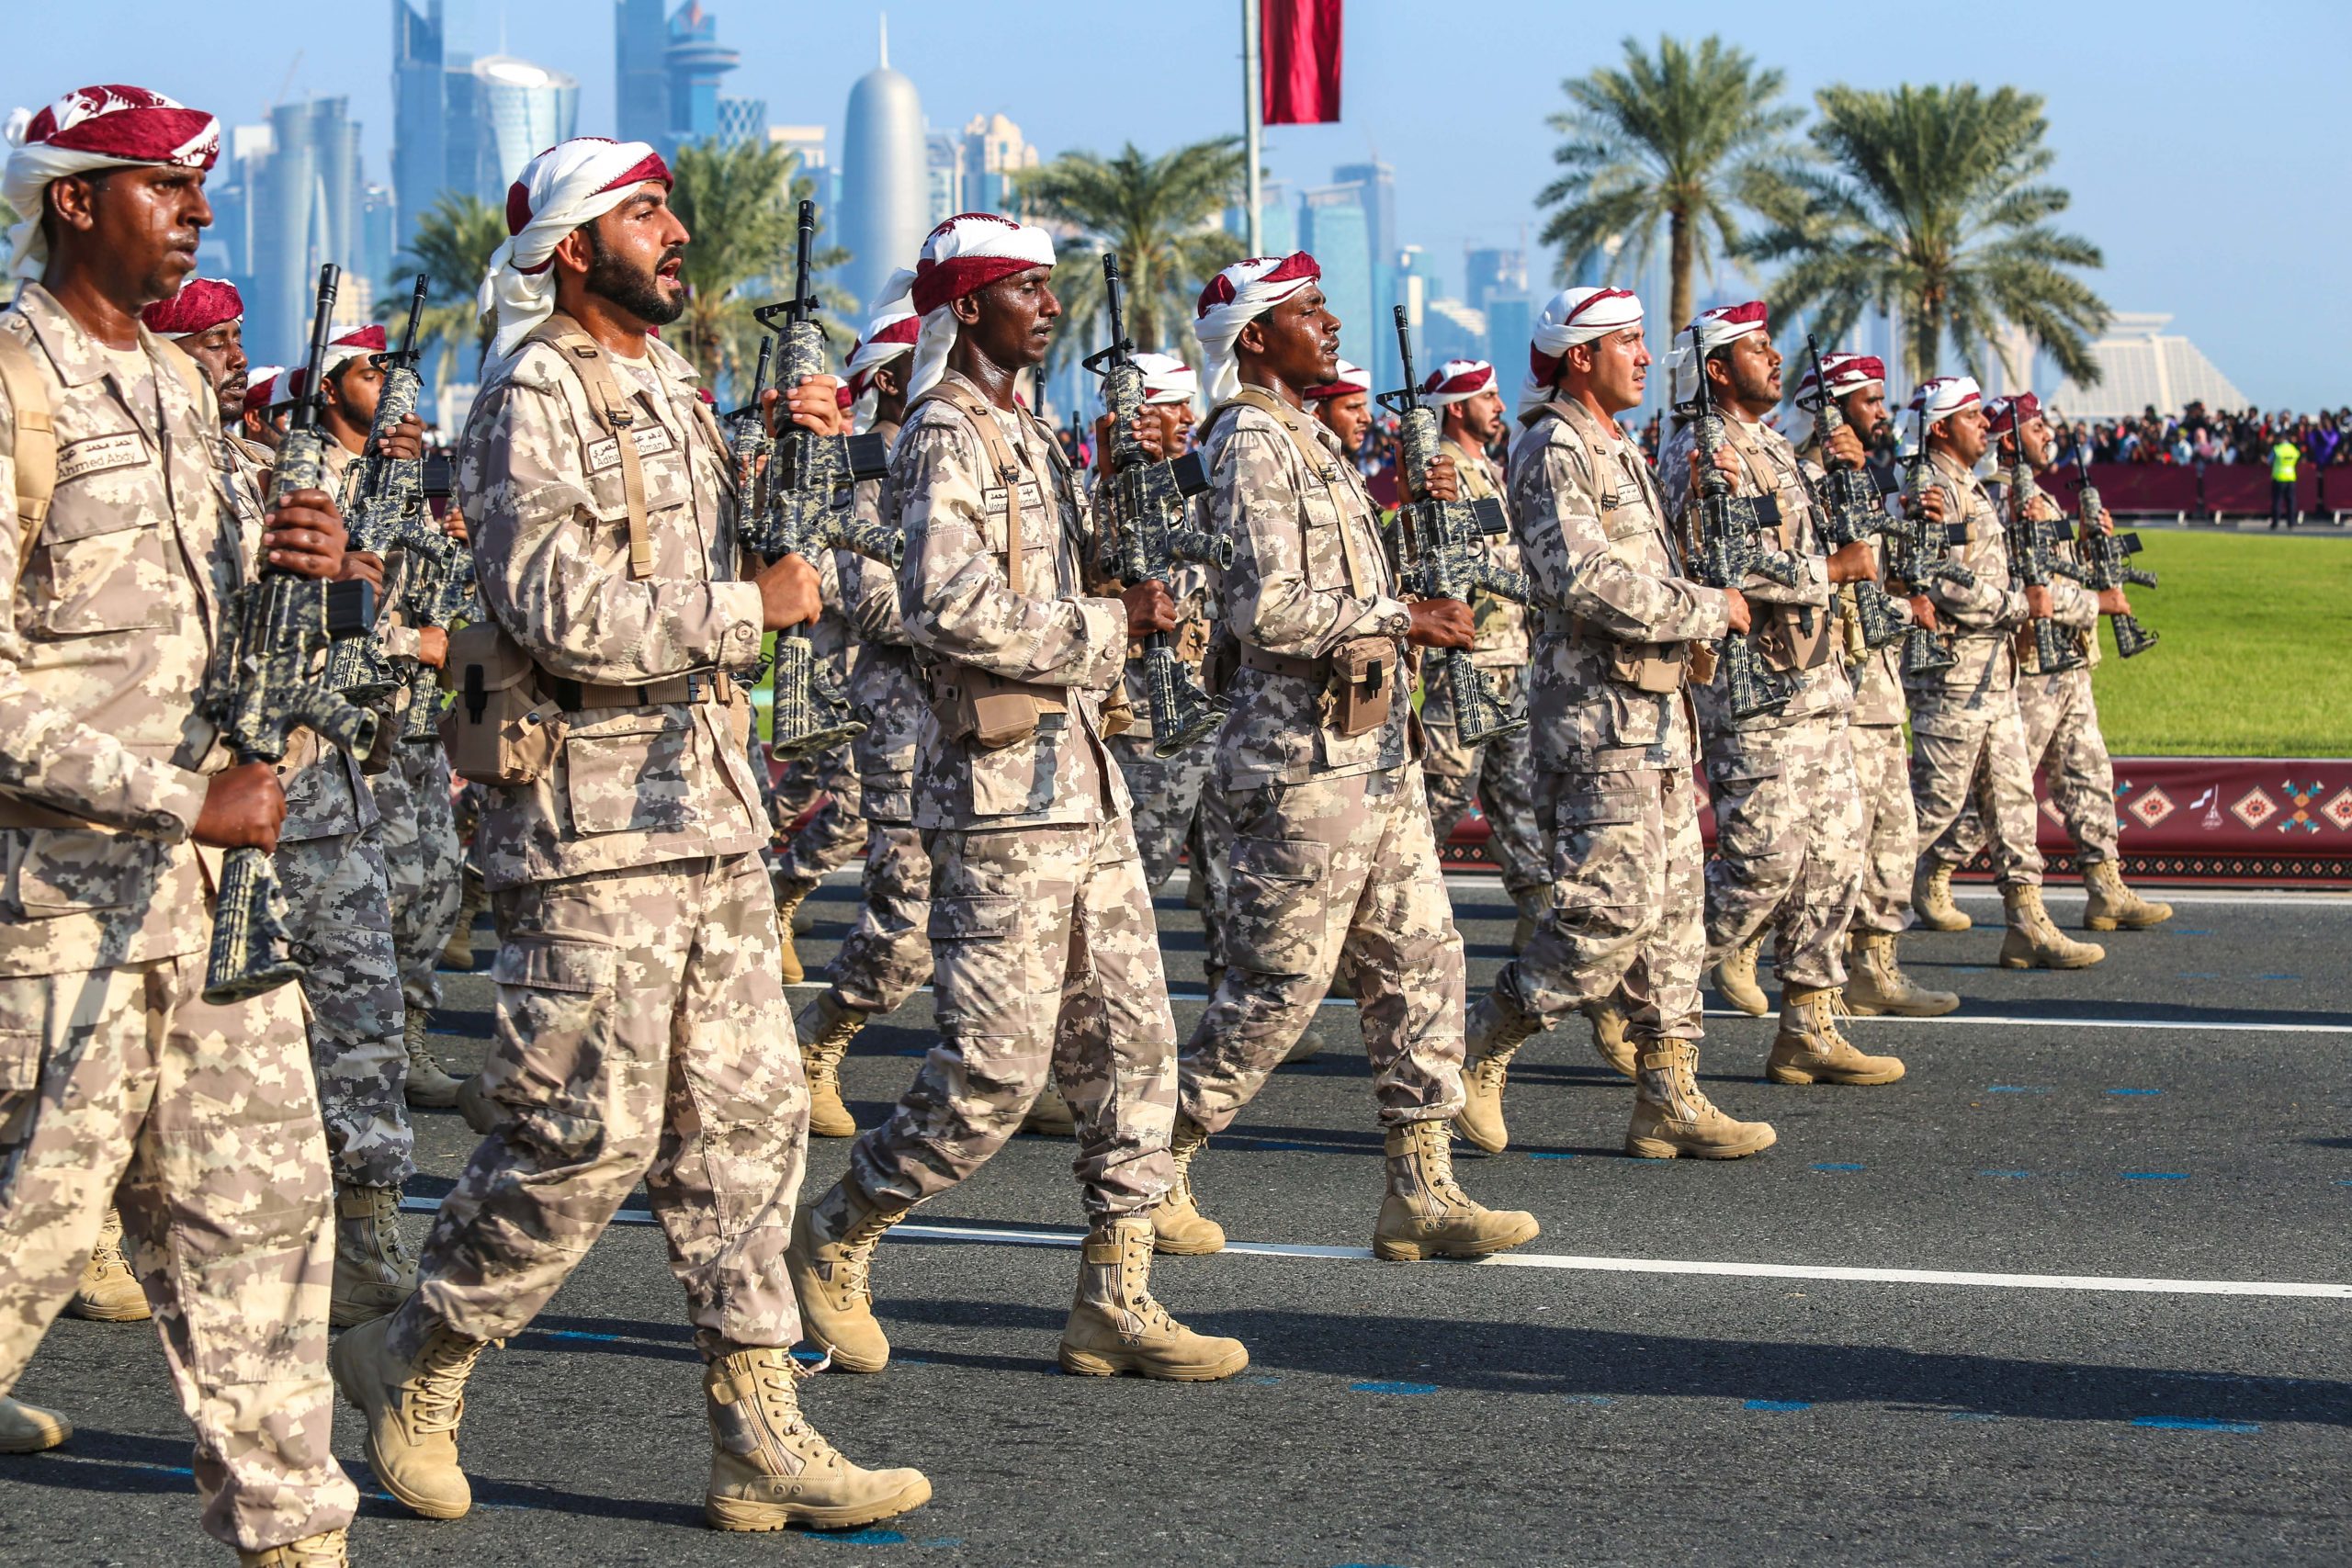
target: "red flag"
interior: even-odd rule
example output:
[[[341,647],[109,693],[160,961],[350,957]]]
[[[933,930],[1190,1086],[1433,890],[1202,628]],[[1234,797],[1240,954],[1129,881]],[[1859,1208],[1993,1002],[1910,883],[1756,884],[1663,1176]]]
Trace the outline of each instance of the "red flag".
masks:
[[[1340,88],[1342,0],[1261,0],[1263,83],[1262,118],[1267,125],[1338,122],[1340,118]]]

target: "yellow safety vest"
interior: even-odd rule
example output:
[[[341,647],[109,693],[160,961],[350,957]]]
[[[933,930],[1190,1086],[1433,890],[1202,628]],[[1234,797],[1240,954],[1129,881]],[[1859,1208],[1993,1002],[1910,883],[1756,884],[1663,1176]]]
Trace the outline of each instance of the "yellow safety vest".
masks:
[[[2299,450],[2291,442],[2281,441],[2273,446],[2272,478],[2274,481],[2290,483],[2295,481],[2298,476]]]

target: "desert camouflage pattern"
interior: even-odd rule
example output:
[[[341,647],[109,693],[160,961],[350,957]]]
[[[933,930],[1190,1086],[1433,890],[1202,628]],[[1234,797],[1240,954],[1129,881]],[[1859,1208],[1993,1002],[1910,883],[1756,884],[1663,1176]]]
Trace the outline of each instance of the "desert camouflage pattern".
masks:
[[[633,686],[693,674],[747,674],[761,654],[763,616],[757,586],[739,578],[734,477],[689,365],[657,339],[642,362],[610,361],[616,385],[633,405],[655,560],[651,577],[629,577],[626,510],[617,446],[604,434],[581,380],[550,342],[533,340],[495,374],[477,398],[458,453],[457,500],[469,524],[483,605],[552,679]],[[493,890],[598,872],[754,852],[766,839],[762,795],[747,751],[749,701],[723,678],[703,701],[572,712],[556,761],[535,785],[492,791],[481,834],[485,880]]]
[[[797,1308],[781,1262],[802,1173],[808,1096],[781,985],[775,903],[760,857],[749,852],[525,885],[497,893],[496,1022],[481,1082],[506,1119],[475,1151],[440,1210],[422,1252],[419,1292],[398,1314],[390,1337],[397,1353],[413,1354],[437,1318],[471,1337],[502,1338],[525,1327],[574,1267],[640,1179],[662,1228],[700,1350],[709,1359],[746,1348],[791,1346],[799,1337]]]
[[[408,1008],[429,1010],[438,1004],[440,993],[435,973],[438,958],[452,931],[462,894],[463,852],[457,834],[447,756],[437,740],[393,742],[390,767],[370,778],[381,819],[380,842],[389,876],[392,929],[401,987]]]
[[[772,811],[777,830],[788,836],[786,847],[777,858],[776,874],[785,880],[816,883],[831,871],[853,863],[865,848],[867,832],[852,743],[846,743],[792,761],[775,788]],[[815,810],[797,830],[793,826],[814,805]]]
[[[2120,831],[2112,765],[2098,718],[2090,670],[2086,667],[2050,675],[2020,675],[2017,693],[2027,759],[2041,778],[2051,801],[2076,848],[2078,863],[2086,864],[2118,860]],[[1983,819],[1972,802],[1937,851],[1938,858],[1965,864],[1986,841]]]
[[[1231,848],[1235,832],[1227,793],[1211,783],[1200,792],[1191,845],[1191,874],[1202,878],[1204,888],[1201,913],[1204,944],[1204,971],[1210,976],[1227,964],[1225,934],[1227,923],[1225,912],[1229,907]]]
[[[1831,714],[1767,729],[1724,731],[1719,750],[1711,739],[1704,765],[1717,829],[1715,852],[1705,866],[1708,963],[1718,962],[1769,925],[1776,931],[1776,965],[1784,987],[1803,988],[1843,987],[1846,976],[1841,954],[1862,872],[1864,816],[1852,744],[1843,714]]]
[[[1441,847],[1475,805],[1482,810],[1491,830],[1487,848],[1500,867],[1505,890],[1514,897],[1549,885],[1550,853],[1533,800],[1533,744],[1526,729],[1472,746],[1464,746],[1454,725],[1451,682],[1441,681],[1425,687],[1420,716],[1425,744],[1422,764],[1431,813],[1432,837]],[[1488,670],[1489,680],[1507,705],[1524,701],[1525,671],[1521,667]]]
[[[330,1165],[337,1185],[399,1187],[413,1173],[413,1136],[406,1108],[405,1007],[384,857],[373,822],[366,831],[281,840],[274,860],[287,904],[288,926],[307,971],[300,984],[308,1005],[311,1067],[324,1123]]]
[[[863,902],[857,918],[825,976],[837,998],[845,1005],[874,1015],[894,1010],[933,976],[933,960],[928,932],[932,866],[921,831],[908,823],[875,821],[871,827],[862,880]]]
[[[1532,647],[1531,608],[1484,590],[1475,592],[1472,603],[1476,639],[1472,661],[1480,668],[1498,671],[1524,671]],[[1497,499],[1509,515],[1510,504],[1504,474],[1486,453],[1449,442],[1443,452],[1453,459],[1464,502]],[[1520,546],[1510,533],[1484,540],[1487,553],[1497,566],[1514,571],[1524,570]]]
[[[1909,894],[1919,851],[1917,818],[1910,789],[1909,756],[1900,726],[1857,723],[1848,732],[1857,778],[1857,796],[1862,811],[1860,875],[1849,926],[1855,930],[1876,934],[1900,934],[1914,923]]]
[[[1109,745],[1134,805],[1133,822],[1148,887],[1156,894],[1170,878],[1193,831],[1204,790],[1209,785],[1215,764],[1216,739],[1210,736],[1168,759],[1152,755],[1149,736],[1130,732],[1113,738]],[[1139,717],[1148,713],[1148,701],[1136,708]],[[1143,716],[1141,728],[1149,730],[1149,719]]]

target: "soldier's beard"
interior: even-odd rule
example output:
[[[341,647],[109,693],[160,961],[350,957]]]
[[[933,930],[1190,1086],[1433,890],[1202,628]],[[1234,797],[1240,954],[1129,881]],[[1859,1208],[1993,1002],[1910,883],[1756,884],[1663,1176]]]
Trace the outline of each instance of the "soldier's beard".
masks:
[[[593,256],[583,284],[587,290],[641,320],[659,327],[675,321],[684,310],[685,296],[683,288],[666,294],[655,269],[637,267],[596,242],[594,226],[589,225]],[[655,264],[656,268],[684,254],[682,245],[667,249]]]

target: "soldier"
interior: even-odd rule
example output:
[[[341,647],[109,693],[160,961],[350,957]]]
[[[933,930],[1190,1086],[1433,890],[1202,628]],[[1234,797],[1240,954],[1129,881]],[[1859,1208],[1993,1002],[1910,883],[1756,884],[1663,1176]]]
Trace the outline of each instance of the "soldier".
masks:
[[[266,465],[267,454],[274,452],[285,434],[287,417],[284,405],[277,402],[277,389],[288,371],[283,367],[249,367],[242,415],[235,423],[232,433],[248,457]]]
[[[2040,897],[2043,863],[2036,846],[2036,807],[2025,732],[2017,700],[2017,636],[2030,620],[2051,616],[2054,607],[2049,586],[2024,587],[2014,580],[2001,520],[1973,469],[1986,449],[1987,427],[1978,385],[1971,377],[1944,377],[1925,381],[1915,393],[1913,407],[1924,408],[1925,448],[1912,488],[1941,490],[1945,515],[1965,525],[1966,541],[1954,557],[1973,577],[1965,588],[1942,576],[1927,583],[1925,596],[1935,620],[1952,628],[1952,666],[1906,679],[1913,738],[1911,784],[1919,832],[1912,897],[1924,918],[1940,892],[1946,900],[1954,857],[1944,838],[1973,794],[1991,830],[1994,873],[2003,894],[2007,927],[1999,958],[2003,967],[2085,968],[2104,959],[2103,947],[2067,939],[2052,922]]]
[[[940,1042],[888,1121],[853,1145],[849,1172],[797,1220],[789,1259],[813,1337],[847,1371],[880,1371],[889,1347],[870,1309],[870,1269],[879,1238],[918,1202],[968,1178],[1010,1138],[1052,1072],[1077,1116],[1079,1174],[1091,1226],[1057,1359],[1069,1372],[1203,1381],[1228,1377],[1248,1363],[1240,1342],[1198,1336],[1173,1320],[1148,1291],[1152,1230],[1144,1212],[1168,1189],[1174,1092],[1173,1023],[1124,785],[1102,739],[1102,705],[1121,678],[1129,638],[1175,625],[1165,584],[1136,584],[1116,599],[1084,594],[1082,555],[1090,537],[1080,490],[1052,434],[1014,399],[1015,378],[1043,362],[1061,309],[1049,286],[1053,244],[1046,231],[989,214],[963,214],[930,232],[910,283],[921,326],[909,378],[909,418],[894,452],[888,505],[906,531],[899,602],[929,703],[919,730],[914,815],[933,865],[929,918]]]
[[[2122,586],[2095,593],[2061,574],[2050,583],[2054,619],[2066,629],[2083,661],[2072,669],[2052,672],[2041,671],[2029,643],[2021,640],[2017,694],[2029,760],[2041,776],[2075,843],[2087,895],[2085,925],[2093,931],[2148,929],[2171,918],[2171,906],[2143,898],[2120,879],[2112,767],[2098,721],[2091,675],[2101,656],[2097,628],[2099,616],[2131,613]],[[2056,455],[2053,434],[2032,392],[1989,403],[1985,418],[1997,444],[1995,507],[2009,506],[2006,485],[2021,441],[2027,462],[2037,474],[2052,468]],[[1985,836],[1981,816],[1972,800],[1938,852],[1939,863],[1965,864],[1983,845]],[[2046,525],[2063,518],[2053,501],[2036,485],[2028,497],[2029,516]],[[1939,915],[1966,929],[1970,921],[1948,898],[1948,874]],[[2075,546],[2062,541],[2056,547],[2060,559],[2074,560]]]
[[[646,1181],[696,1330],[713,1448],[704,1517],[718,1529],[772,1530],[797,1521],[843,1528],[919,1506],[930,1486],[914,1470],[867,1472],[846,1461],[801,1416],[792,1346],[801,1329],[781,1256],[801,1175],[806,1093],[779,982],[773,895],[758,852],[763,836],[747,752],[751,705],[734,676],[757,663],[763,634],[816,615],[814,571],[794,556],[739,581],[731,464],[689,366],[651,333],[683,312],[685,230],[669,208],[670,173],[650,146],[579,138],[535,157],[508,194],[508,229],[483,288],[495,328],[483,381],[460,445],[458,486],[491,623],[468,633],[486,662],[529,661],[529,684],[567,716],[526,782],[493,788],[482,827],[486,878],[500,907],[495,1040],[480,1081],[496,1122],[446,1199],[424,1249],[418,1291],[393,1314],[344,1333],[331,1359],[338,1389],[364,1416],[369,1464],[392,1497],[426,1517],[461,1517],[471,1498],[455,1448],[466,1380],[484,1348],[527,1325],[640,1179]],[[833,381],[813,377],[777,406],[820,434],[838,427]]]
[[[1501,1102],[1510,1059],[1525,1040],[1576,1010],[1616,1004],[1619,1022],[1595,1033],[1604,1055],[1636,1084],[1626,1152],[1640,1157],[1738,1157],[1768,1148],[1776,1137],[1769,1123],[1738,1122],[1716,1109],[1696,1085],[1697,1042],[1703,1036],[1698,980],[1704,954],[1702,846],[1696,818],[1684,686],[1712,670],[1713,642],[1749,630],[1749,607],[1739,590],[1712,590],[1683,576],[1657,480],[1617,414],[1642,402],[1649,364],[1640,300],[1627,289],[1577,286],[1553,297],[1534,327],[1510,471],[1515,535],[1546,607],[1535,628],[1530,701],[1539,807],[1554,832],[1552,904],[1527,946],[1469,1013],[1464,1136],[1492,1153],[1508,1143]]]
[[[1724,672],[1692,689],[1717,830],[1716,853],[1706,864],[1707,956],[1724,997],[1744,1011],[1761,1016],[1769,1005],[1756,980],[1757,953],[1773,929],[1783,998],[1766,1076],[1777,1084],[1889,1084],[1904,1076],[1900,1059],[1860,1053],[1839,1030],[1845,935],[1860,877],[1861,807],[1847,724],[1853,699],[1830,599],[1840,585],[1876,574],[1869,543],[1858,540],[1828,554],[1796,452],[1786,438],[1762,423],[1781,403],[1782,358],[1770,343],[1766,306],[1755,301],[1705,310],[1694,323],[1700,361],[1678,347],[1677,409],[1689,407],[1700,375],[1707,377],[1724,442],[1714,459],[1736,495],[1765,498],[1777,505],[1778,523],[1763,544],[1795,567],[1792,585],[1752,571],[1740,589],[1758,615],[1752,644],[1763,667],[1792,678],[1793,693],[1781,709],[1743,718],[1734,716]],[[1683,418],[1667,439],[1658,462],[1659,486],[1675,508],[1684,540],[1697,538],[1699,420]],[[1832,438],[1832,456],[1859,467],[1865,457],[1858,434],[1849,427]]]
[[[853,1040],[874,1016],[894,1010],[931,976],[932,961],[927,933],[931,863],[914,822],[913,775],[923,698],[899,609],[896,573],[854,551],[840,550],[835,558],[842,608],[861,648],[846,694],[867,728],[851,743],[868,832],[861,912],[827,974],[827,984],[795,1018],[809,1081],[811,1134],[830,1137],[854,1137],[858,1129],[841,1095],[838,1066]],[[894,445],[906,415],[906,375],[921,321],[911,310],[892,306],[876,316],[846,361],[849,382],[864,426]],[[854,503],[865,519],[883,515],[885,480],[859,482]]]
[[[226,1006],[202,1000],[211,913],[199,847],[273,849],[285,809],[277,773],[261,761],[232,764],[195,707],[224,619],[253,569],[212,471],[221,418],[205,372],[141,327],[140,310],[179,288],[212,215],[201,187],[220,147],[217,119],[141,88],[78,88],[32,116],[0,177],[0,196],[24,217],[7,235],[19,295],[0,324],[0,574],[14,589],[0,638],[0,854],[11,870],[0,932],[0,1451],[37,1451],[71,1436],[63,1417],[6,1398],[74,1284],[115,1194],[184,1408],[198,1432],[193,1472],[207,1533],[266,1568],[336,1568],[356,1497],[333,1457],[324,1360],[332,1241],[329,1179],[295,990],[285,986]],[[340,572],[345,534],[329,496],[305,490],[279,497],[255,543],[273,566],[317,579]]]
[[[1334,378],[1340,323],[1327,306],[1316,259],[1304,253],[1236,262],[1209,281],[1199,298],[1195,333],[1204,351],[1212,411],[1202,451],[1211,474],[1211,528],[1233,544],[1233,563],[1220,574],[1221,620],[1240,649],[1227,721],[1217,738],[1216,779],[1232,825],[1224,973],[1183,1054],[1174,1144],[1177,1180],[1152,1217],[1161,1250],[1201,1254],[1223,1247],[1223,1230],[1199,1211],[1190,1170],[1208,1139],[1229,1125],[1286,1055],[1341,966],[1351,968],[1384,1137],[1385,1192],[1374,1226],[1373,1251],[1385,1260],[1481,1256],[1521,1245],[1539,1232],[1531,1213],[1486,1210],[1464,1193],[1452,1174],[1449,1122],[1461,1107],[1463,949],[1447,904],[1420,768],[1410,743],[1409,647],[1470,648],[1470,607],[1454,600],[1400,601],[1381,542],[1375,507],[1336,437],[1300,411],[1305,390]],[[1442,457],[1428,478],[1432,496],[1458,499],[1453,464]]]
[[[1840,588],[1837,606],[1854,695],[1850,740],[1861,811],[1861,876],[1848,929],[1846,1005],[1856,1015],[1939,1016],[1958,1007],[1957,995],[1917,986],[1897,962],[1896,941],[1910,923],[1909,884],[1917,850],[1917,823],[1908,784],[1908,752],[1903,728],[1907,714],[1900,675],[1901,638],[1871,650],[1861,643],[1851,586]],[[1836,400],[1848,427],[1871,445],[1894,432],[1884,397],[1884,366],[1877,357],[1838,352],[1824,356],[1827,395]],[[1804,406],[1819,376],[1809,367],[1798,388],[1799,418],[1810,427]],[[1941,491],[1926,491],[1932,520],[1940,523]],[[1889,598],[1896,617],[1908,621],[1911,604],[1900,597]],[[1821,468],[1808,458],[1807,470],[1821,479]]]
[[[1490,829],[1489,846],[1501,871],[1504,887],[1519,912],[1510,951],[1521,952],[1550,897],[1548,852],[1535,818],[1530,741],[1525,729],[1469,746],[1461,742],[1455,725],[1451,684],[1441,681],[1426,689],[1420,710],[1434,840],[1442,847],[1475,801],[1480,805]],[[1503,499],[1501,477],[1487,452],[1503,435],[1505,403],[1492,366],[1486,361],[1453,359],[1431,371],[1421,389],[1423,400],[1440,410],[1442,436],[1466,500]],[[1476,643],[1473,660],[1509,706],[1522,707],[1529,644],[1527,608],[1500,596],[1480,591],[1472,603]],[[1498,564],[1517,571],[1520,551],[1507,536],[1487,539],[1486,547]]]
[[[793,938],[811,929],[814,917],[804,902],[829,873],[851,863],[871,840],[864,812],[853,740],[793,761],[774,793],[772,814],[775,829],[790,836],[772,869],[782,931],[782,981],[787,986],[802,985],[807,977]],[[837,689],[847,690],[862,654],[845,614],[844,585],[836,557],[854,552],[827,552],[815,562],[823,610],[808,635],[817,657],[822,660]],[[812,804],[817,808],[805,823],[800,821]]]

